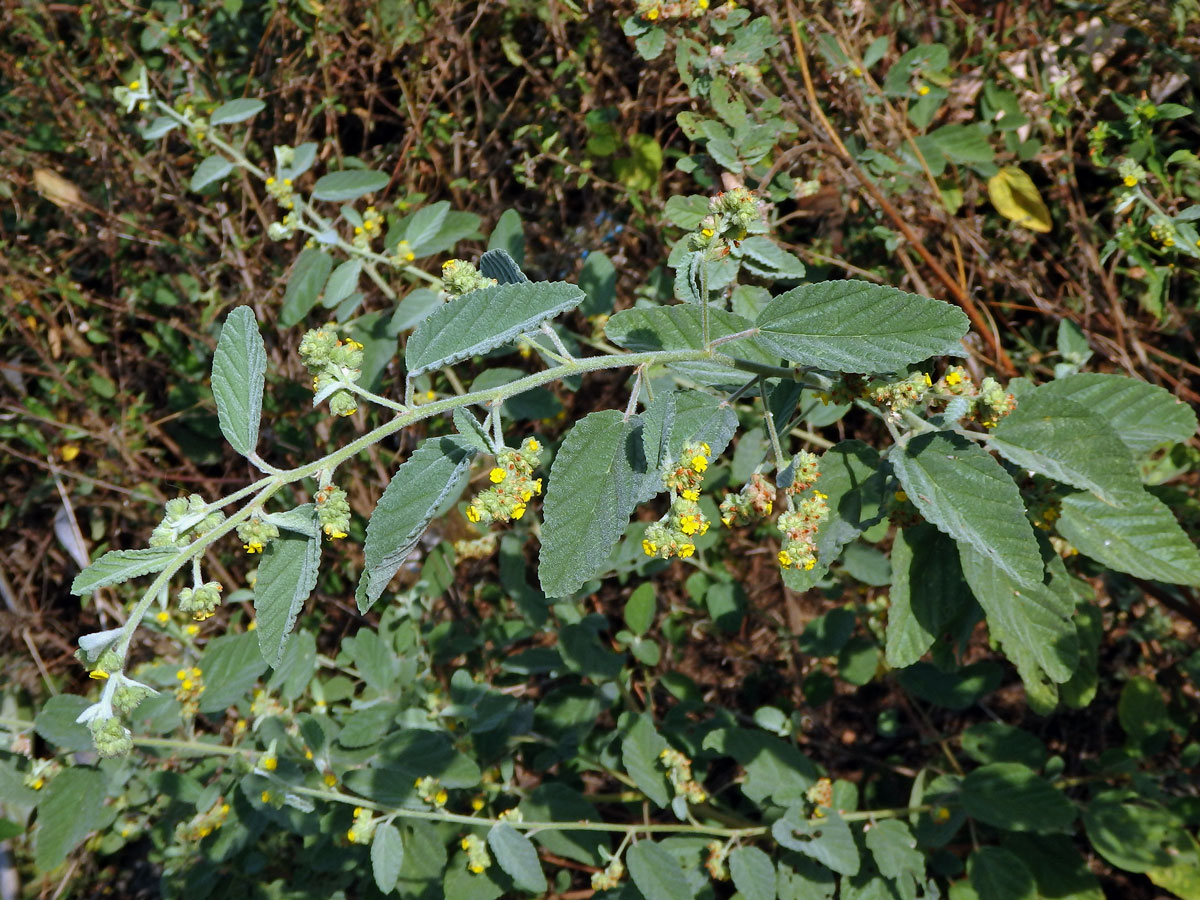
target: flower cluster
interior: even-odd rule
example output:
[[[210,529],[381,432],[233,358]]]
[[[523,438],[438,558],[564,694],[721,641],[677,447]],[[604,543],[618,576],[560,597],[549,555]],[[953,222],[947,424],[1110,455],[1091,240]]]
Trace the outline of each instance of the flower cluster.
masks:
[[[114,716],[107,718],[94,718],[88,724],[96,751],[103,758],[113,758],[123,756],[129,753],[133,746],[132,736],[130,730],[124,726],[120,719]]]
[[[303,363],[313,377],[313,388],[316,393],[315,403],[326,397],[330,399],[330,409],[335,415],[346,416],[357,411],[357,402],[352,394],[338,386],[354,383],[360,375],[363,356],[363,345],[351,339],[342,340],[338,338],[336,325],[326,324],[322,328],[309,330],[302,339],[298,351]]]
[[[199,667],[191,667],[187,669],[179,669],[176,673],[176,678],[179,683],[175,693],[175,698],[181,705],[184,717],[190,717],[196,715],[200,698],[206,689],[202,679],[203,673]]]
[[[352,844],[358,844],[369,845],[373,838],[375,827],[374,817],[370,811],[360,807],[355,807],[353,811],[354,823],[348,830],[346,834],[347,840]]]
[[[671,504],[669,510],[659,521],[652,524],[646,530],[642,544],[645,555],[668,559],[674,556],[686,559],[695,553],[695,537],[706,533],[710,524],[699,505],[700,486],[708,466],[711,450],[706,442],[690,442],[683,447],[680,458],[668,465],[663,475],[664,485],[671,491]]]
[[[279,536],[279,530],[277,526],[255,514],[249,519],[238,525],[236,531],[239,538],[243,543],[243,548],[249,554],[262,553],[266,545]]]
[[[818,527],[829,515],[826,495],[814,490],[811,495],[799,500],[793,509],[781,514],[776,524],[784,538],[783,543],[778,555],[780,567],[807,570],[813,569],[817,560],[815,538]]]
[[[659,755],[659,760],[667,770],[667,776],[675,791],[676,796],[685,798],[689,803],[696,804],[705,802],[708,796],[703,787],[693,779],[691,769],[691,760],[680,752],[671,748],[665,748]]]
[[[808,489],[820,478],[820,458],[806,450],[801,450],[793,458],[788,467],[791,471],[791,482],[783,488],[788,495],[796,495]]]
[[[490,867],[491,861],[485,842],[475,834],[469,834],[461,839],[460,846],[468,854],[467,866],[469,871],[474,874],[480,874]]]
[[[148,109],[148,102],[152,96],[148,83],[146,71],[143,67],[138,78],[131,81],[126,85],[120,85],[113,89],[113,97],[116,102],[124,107],[126,114],[132,113],[136,107],[140,112]]]
[[[192,494],[185,498],[177,498],[167,501],[163,520],[152,532],[149,542],[149,547],[164,547],[182,544],[191,541],[218,526],[225,518],[221,510],[212,510],[199,494]]]
[[[806,799],[814,806],[811,814],[813,818],[824,818],[826,810],[831,809],[833,802],[833,781],[827,777],[821,777],[806,791]]]
[[[347,537],[350,520],[350,509],[345,490],[328,483],[315,494],[315,503],[318,520],[325,535],[333,540]]]
[[[415,255],[411,248],[410,243],[406,240],[400,240],[394,249],[391,259],[391,263],[397,268],[401,268],[415,260]]]
[[[719,841],[714,840],[705,846],[708,853],[705,863],[705,867],[712,879],[716,881],[729,881],[731,876],[726,862],[730,846]]]
[[[729,495],[721,502],[720,509],[722,522],[728,527],[738,527],[766,517],[772,513],[776,487],[761,473],[755,472],[738,493]]]
[[[848,404],[859,398],[864,396],[870,385],[870,378],[860,374],[846,373],[827,390],[818,395],[824,405],[834,404],[839,405]]]
[[[222,585],[217,582],[207,582],[192,588],[184,588],[180,590],[178,597],[178,604],[180,611],[191,616],[194,621],[203,621],[211,617],[221,602]]]
[[[478,289],[491,286],[497,283],[495,279],[483,276],[474,265],[463,260],[451,259],[442,264],[442,279],[444,292],[451,297],[459,296]]]
[[[382,233],[383,216],[378,212],[374,206],[368,206],[362,216],[362,224],[354,227],[353,245],[362,250],[369,249],[372,241]]]
[[[494,521],[505,523],[521,519],[526,511],[527,505],[534,495],[541,495],[543,479],[531,477],[533,472],[540,462],[539,454],[542,446],[535,438],[529,437],[517,449],[503,448],[496,455],[497,465],[490,470],[489,476],[492,486],[479,493],[466,508],[466,516],[473,524],[488,524]]]
[[[873,383],[866,388],[865,397],[874,404],[889,408],[895,413],[914,407],[924,399],[932,386],[932,380],[928,374],[915,372],[905,377],[894,381]]]
[[[941,392],[956,396],[967,397],[970,401],[970,406],[964,417],[979,422],[984,428],[994,428],[1001,418],[1005,417],[1016,408],[1016,398],[1006,391],[1002,385],[992,377],[985,377],[977,387],[966,370],[959,366],[950,366],[933,387]]]
[[[718,193],[709,203],[709,213],[700,222],[697,230],[689,236],[689,247],[695,251],[707,251],[712,259],[727,255],[729,242],[735,244],[745,238],[751,225],[760,220],[762,214],[760,200],[746,188],[740,187]]]
[[[615,889],[625,874],[625,867],[619,858],[613,857],[608,863],[604,870],[593,873],[591,877],[591,886],[594,891],[602,891]],[[601,853],[605,852],[601,847]]]
[[[1122,179],[1123,185],[1128,188],[1133,188],[1143,181],[1147,178],[1147,172],[1142,166],[1132,159],[1126,158],[1122,158],[1118,163],[1118,173]]]
[[[79,640],[80,649],[75,655],[85,664],[93,666],[88,676],[104,684],[99,700],[85,709],[76,719],[77,723],[87,725],[92,734],[94,744],[98,753],[105,758],[126,755],[133,746],[131,734],[121,721],[119,715],[128,716],[146,696],[156,692],[151,688],[125,675],[123,669],[125,660],[117,650],[123,629],[111,629],[82,636]]]
[[[675,19],[694,18],[704,16],[710,5],[709,0],[639,0],[635,15],[645,21],[652,22],[666,21]]]
[[[437,778],[430,776],[423,776],[414,782],[418,795],[424,801],[438,808],[444,807],[448,800],[448,793],[441,785]]]
[[[210,808],[202,812],[198,812],[188,820],[177,824],[175,831],[175,842],[180,845],[193,844],[212,834],[214,830],[219,829],[225,822],[230,811],[230,805],[218,798]]]

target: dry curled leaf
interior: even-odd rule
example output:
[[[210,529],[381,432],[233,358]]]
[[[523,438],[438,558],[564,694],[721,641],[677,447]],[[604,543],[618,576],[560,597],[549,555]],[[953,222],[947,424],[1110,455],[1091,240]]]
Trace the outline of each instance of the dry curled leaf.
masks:
[[[1020,226],[1039,233],[1050,232],[1052,225],[1051,215],[1035,185],[1027,174],[1016,166],[1006,166],[988,180],[988,194],[993,205],[1000,214]]]

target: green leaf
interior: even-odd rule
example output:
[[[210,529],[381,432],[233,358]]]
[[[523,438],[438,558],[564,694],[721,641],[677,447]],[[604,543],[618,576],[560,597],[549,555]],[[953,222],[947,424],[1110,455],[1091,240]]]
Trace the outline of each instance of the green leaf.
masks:
[[[436,309],[417,326],[407,343],[406,360],[410,377],[486,352],[511,342],[524,333],[535,330],[541,323],[577,306],[585,297],[578,287],[562,282],[540,282],[536,283],[500,284],[476,290],[456,298]]]
[[[353,200],[385,188],[391,180],[386,173],[368,170],[349,170],[325,175],[316,182],[312,191],[312,199],[333,202],[341,202]]]
[[[586,299],[581,303],[580,311],[586,316],[607,315],[612,313],[615,306],[617,273],[613,263],[607,255],[600,251],[593,251],[587,255],[578,279],[579,287],[586,293]]]
[[[628,850],[625,859],[631,879],[646,900],[691,900],[694,896],[678,859],[660,845],[643,839]]]
[[[499,822],[490,829],[487,836],[487,841],[499,865],[513,880],[517,887],[534,893],[541,894],[548,890],[548,885],[541,867],[536,849],[529,839],[505,822]]]
[[[280,536],[268,544],[260,563],[254,589],[255,629],[262,658],[272,667],[278,666],[297,616],[316,584],[320,560],[320,542],[316,535],[309,537],[294,533],[281,532]],[[305,503],[309,514],[313,515],[314,506]]]
[[[211,156],[202,160],[196,169],[190,182],[190,189],[197,192],[208,186],[225,178],[234,168],[233,163],[221,156]]]
[[[866,844],[873,856],[879,872],[887,878],[895,880],[908,875],[918,882],[923,880],[925,872],[925,856],[917,847],[917,841],[908,825],[897,819],[885,819],[874,824],[864,835]]]
[[[984,764],[996,762],[1020,763],[1032,769],[1039,768],[1045,764],[1049,754],[1043,742],[1030,732],[999,722],[982,722],[967,728],[961,735],[963,751],[975,761]]]
[[[738,428],[738,419],[731,405],[719,398],[698,390],[677,392],[676,398],[674,422],[670,431],[669,448],[669,458],[676,458],[688,442],[703,442],[709,444],[714,459],[722,454]]]
[[[1159,688],[1153,681],[1143,676],[1136,676],[1129,679],[1122,688],[1118,704],[1118,718],[1123,729],[1132,741],[1141,741],[1165,729],[1169,723],[1167,708]]]
[[[1016,465],[1077,488],[1090,491],[1108,503],[1117,502],[1123,496],[1142,493],[1141,479],[1130,451],[1104,419],[1071,399],[1043,394],[1036,390],[1022,398],[1017,408],[994,429],[988,446]]]
[[[505,250],[519,268],[523,265],[525,254],[525,241],[522,222],[519,213],[514,209],[505,209],[498,219],[488,241],[488,250],[500,249]]]
[[[266,364],[265,346],[252,310],[249,306],[241,306],[229,313],[222,328],[212,362],[212,388],[217,407],[220,428],[227,441],[240,455],[249,456],[255,452],[261,416]]]
[[[1052,900],[1104,900],[1104,894],[1096,877],[1089,870],[1086,862],[1076,847],[1072,836],[1054,835],[1036,835],[1013,833],[1004,836],[1003,845],[1019,857],[1035,877],[1039,896]]]
[[[1082,810],[1082,820],[1088,837],[1094,849],[1111,864],[1127,871],[1138,873],[1170,865],[1173,859],[1165,849],[1177,828],[1171,814],[1164,808],[1151,802],[1138,801],[1133,795],[1122,796],[1113,791],[1097,797]]]
[[[363,266],[362,260],[355,258],[342,263],[333,270],[325,285],[321,304],[327,308],[332,308],[336,306],[352,294],[357,288],[359,279]]]
[[[774,298],[760,314],[756,323],[760,330],[759,343],[787,359],[806,366],[852,373],[892,372],[935,355],[962,354],[961,341],[969,326],[965,313],[950,304],[863,281],[847,280],[800,286]]]
[[[999,847],[986,846],[976,849],[968,859],[967,866],[970,882],[980,900],[1036,900],[1037,892],[1034,878],[1021,859],[1012,852]]]
[[[1051,682],[1062,683],[1070,678],[1078,661],[1077,633],[1070,619],[1074,608],[1074,598],[1056,578],[1049,583],[1020,584],[992,561],[960,542],[959,549],[963,573],[985,614],[992,638],[999,642],[1018,670],[1028,689],[1036,689],[1042,679],[1042,672]]]
[[[35,730],[38,735],[64,752],[90,751],[95,748],[89,726],[76,722],[81,713],[91,705],[86,699],[77,695],[61,694],[49,698],[35,717]]]
[[[71,593],[77,596],[86,596],[99,588],[122,583],[130,579],[162,570],[180,553],[179,547],[160,547],[132,550],[119,550],[109,551],[78,574],[72,582]]]
[[[288,281],[279,315],[279,324],[284,327],[290,327],[302,321],[316,303],[319,295],[328,279],[333,267],[333,261],[329,254],[313,247],[302,251],[293,265]]]
[[[860,536],[864,531],[878,520],[886,480],[877,451],[860,441],[851,440],[839,442],[821,456],[819,490],[826,495],[831,515],[819,526],[816,539],[820,564],[826,565],[836,560],[846,545]]]
[[[666,42],[666,32],[661,28],[653,28],[635,39],[635,43],[638,53],[643,59],[648,61],[656,59],[664,50]]]
[[[1103,637],[1102,613],[1096,605],[1090,602],[1083,602],[1077,608],[1074,620],[1080,652],[1080,658],[1072,678],[1060,686],[1060,700],[1068,708],[1079,709],[1088,706],[1095,697],[1099,684],[1099,647]]]
[[[404,845],[401,833],[393,824],[385,822],[376,826],[372,840],[370,855],[373,873],[376,884],[380,891],[385,894],[390,893],[395,887],[403,866],[404,856]]]
[[[16,822],[4,818],[0,818],[0,841],[5,841],[25,833],[26,829],[21,825]]]
[[[461,491],[475,448],[460,438],[447,436],[426,439],[396,471],[379,501],[368,524],[364,546],[364,570],[355,594],[360,612],[364,612],[373,605],[421,537],[429,523],[445,501]]]
[[[656,597],[653,582],[644,582],[633,591],[625,604],[623,616],[626,623],[632,633],[636,636],[642,636],[650,627],[654,621],[656,609]]]
[[[239,634],[226,634],[212,639],[197,663],[203,672],[205,691],[201,696],[199,707],[201,713],[222,712],[245,697],[267,667],[258,646],[258,642],[252,631]]]
[[[1200,553],[1164,503],[1145,491],[1133,498],[1123,497],[1119,506],[1109,505],[1089,493],[1075,493],[1062,498],[1061,516],[1055,523],[1058,531],[1082,553],[1115,570],[1142,578],[1179,584],[1200,585]]]
[[[703,348],[702,331],[702,307],[686,303],[662,307],[637,307],[615,313],[605,326],[605,334],[617,345],[635,352]],[[744,382],[745,374],[721,362],[701,360],[672,364],[669,368],[703,384],[722,384],[732,382]],[[719,347],[721,353],[766,365],[778,365],[778,355],[759,346],[753,338],[746,337],[726,342]],[[710,336],[714,339],[750,329],[752,324],[741,316],[716,308],[710,308]]]
[[[39,872],[45,873],[55,869],[65,861],[68,854],[84,841],[91,831],[98,827],[105,815],[106,776],[101,771],[82,767],[73,767],[63,771],[51,780],[41,793],[38,805],[38,826],[34,841],[34,865]]]
[[[917,662],[897,672],[897,679],[904,689],[928,702],[954,710],[967,709],[978,700],[998,687],[1004,674],[1001,666],[993,661],[985,660],[949,673],[942,671],[931,663]]]
[[[604,410],[591,413],[576,424],[568,434],[553,462],[543,509],[542,543],[539,564],[539,579],[544,593],[551,597],[567,596],[603,569],[626,528],[636,501],[639,478],[646,473],[636,416],[627,422],[619,410]]]
[[[1161,444],[1187,441],[1197,430],[1196,413],[1192,408],[1161,387],[1121,375],[1086,373],[1073,375],[1039,386],[1034,393],[1039,396],[1070,399],[1107,420],[1115,433],[1135,455],[1143,455]]]
[[[983,766],[969,773],[962,782],[961,802],[967,814],[979,821],[1007,830],[1040,833],[1062,832],[1068,828],[1077,816],[1074,804],[1060,791],[1028,767],[1019,763],[999,762]]]
[[[521,284],[530,283],[530,279],[523,273],[514,259],[503,249],[493,249],[487,251],[480,257],[479,272],[486,277],[495,279],[498,284]]]
[[[642,425],[643,452],[646,463],[646,473],[638,493],[638,502],[646,502],[666,489],[662,476],[662,468],[671,458],[671,440],[677,408],[678,395],[672,391],[662,391],[657,394],[641,415]]]
[[[735,887],[746,900],[776,900],[776,875],[775,868],[769,856],[757,847],[743,846],[735,849],[729,854],[728,863],[731,877]]]
[[[669,747],[667,741],[658,734],[649,718],[643,715],[636,715],[634,723],[622,741],[622,763],[640,790],[660,808],[669,805],[671,797],[666,780],[665,771],[659,764],[659,754]]]
[[[937,148],[950,162],[961,165],[989,163],[994,160],[995,153],[987,138],[988,133],[986,127],[978,122],[970,125],[953,124],[944,126],[932,132],[928,136]]]
[[[761,235],[754,235],[742,241],[738,248],[738,252],[746,269],[765,278],[776,279],[799,279],[804,277],[806,271],[803,262],[793,254],[783,249],[768,237]]]
[[[180,123],[170,117],[162,116],[158,116],[142,130],[142,135],[145,140],[155,140],[164,136],[179,126]]]
[[[1042,559],[1018,489],[1010,476],[990,454],[962,436],[944,432],[919,434],[891,452],[889,459],[907,495],[925,518],[959,543],[972,546],[1016,582],[1029,585],[1041,584],[1043,576]]]
[[[488,453],[492,452],[491,438],[474,414],[461,406],[453,410],[452,416],[455,427],[464,442],[468,444],[478,451]]]
[[[244,98],[230,101],[218,106],[211,114],[209,118],[210,125],[230,124],[244,121],[252,117],[265,108],[266,104],[262,100],[256,99]]]
[[[806,817],[803,806],[791,806],[784,815],[772,825],[771,832],[779,844],[813,858],[840,874],[852,876],[858,873],[860,866],[859,852],[849,828],[837,811],[829,810],[822,818],[810,820]]]
[[[978,607],[963,577],[955,542],[927,523],[921,523],[899,531],[892,548],[892,581],[886,633],[886,658],[892,668],[904,668],[916,662],[932,647],[937,638],[967,623],[974,624]]]
[[[446,201],[439,201],[415,211],[408,220],[404,238],[409,243],[411,251],[418,257],[427,255],[426,247],[434,244],[450,212],[450,203]]]

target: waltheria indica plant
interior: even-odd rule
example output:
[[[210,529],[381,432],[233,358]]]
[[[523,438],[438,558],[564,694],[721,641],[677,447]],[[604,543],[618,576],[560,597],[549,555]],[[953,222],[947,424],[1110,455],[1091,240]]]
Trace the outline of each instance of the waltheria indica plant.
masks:
[[[133,635],[146,617],[175,607],[200,624],[233,592],[205,572],[204,553],[221,542],[261,558],[253,589],[256,635],[227,636],[205,665],[179,669],[175,694],[185,720],[235,704],[268,665],[276,672],[252,703],[250,748],[221,748],[241,763],[208,775],[193,817],[177,826],[176,841],[211,841],[213,858],[226,858],[270,824],[309,835],[320,853],[351,853],[368,845],[374,879],[383,892],[417,893],[434,878],[446,896],[492,897],[550,890],[536,846],[589,874],[592,889],[651,900],[691,897],[730,877],[743,898],[830,896],[840,877],[844,897],[941,897],[924,857],[972,820],[969,881],[984,900],[1004,872],[1030,897],[1048,868],[1030,834],[1055,847],[1073,872],[1083,863],[1063,836],[1080,813],[1066,783],[1012,758],[991,759],[965,776],[920,772],[905,807],[859,811],[855,785],[829,779],[791,743],[673,690],[680,715],[658,718],[628,691],[631,668],[597,637],[607,626],[570,603],[614,572],[656,572],[671,558],[699,567],[722,529],[759,529],[793,590],[821,584],[849,544],[888,519],[894,527],[890,600],[882,633],[887,667],[956,669],[958,651],[980,619],[1019,674],[1034,710],[1087,705],[1095,689],[1096,617],[1089,584],[1072,573],[1094,564],[1143,579],[1200,585],[1200,556],[1165,504],[1143,487],[1140,465],[1154,449],[1192,436],[1196,415],[1162,389],[1123,376],[1073,373],[1041,386],[1020,378],[1006,385],[933,360],[962,353],[968,318],[952,304],[857,280],[803,284],[773,295],[738,278],[798,281],[804,267],[770,240],[768,218],[755,194],[739,187],[711,197],[696,227],[672,251],[677,304],[636,306],[610,315],[595,354],[583,356],[561,320],[586,298],[569,282],[531,282],[504,249],[446,263],[404,343],[405,396],[383,397],[363,386],[364,345],[348,337],[363,271],[393,301],[405,281],[431,278],[410,263],[435,244],[446,216],[409,217],[383,241],[384,213],[345,204],[330,218],[320,203],[351,204],[387,185],[386,175],[361,169],[324,175],[307,193],[299,182],[315,160],[314,147],[277,148],[274,174],[259,168],[215,131],[262,110],[259,100],[234,100],[206,116],[156,100],[143,76],[117,93],[126,108],[159,112],[145,136],[180,130],[206,154],[192,183],[198,190],[239,168],[262,185],[278,211],[271,238],[312,237],[289,281],[285,320],[306,319],[321,293],[335,320],[306,331],[296,350],[313,379],[314,404],[341,416],[375,403],[392,419],[308,464],[281,470],[258,451],[267,354],[250,307],[228,313],[213,357],[212,384],[222,434],[263,476],[226,497],[172,499],[145,549],[108,551],[74,580],[76,595],[154,575],[120,627],[80,638],[79,657],[102,690],[81,715],[101,757],[115,758],[156,740],[136,734],[137,711],[156,691],[133,676]],[[538,592],[520,579],[517,593],[535,600],[520,634],[548,632],[549,602],[559,620],[559,646],[538,662],[507,661],[515,673],[559,673],[577,693],[536,707],[457,671],[448,700],[430,683],[431,653],[408,622],[413,608],[385,602],[389,584],[433,520],[455,506],[477,530],[485,553],[517,523],[538,540]],[[292,628],[317,582],[322,541],[346,538],[352,520],[338,466],[370,446],[420,422],[451,422],[456,432],[426,437],[397,469],[369,519],[355,601],[364,614],[385,598],[379,635],[364,628],[332,667],[352,666],[369,688],[339,720],[331,712],[333,682],[317,680],[315,642]],[[1109,788],[1101,782],[1081,815],[1094,847],[1114,865],[1164,876],[1190,839],[1157,797]],[[560,443],[507,438],[503,402],[531,389],[612,368],[631,373],[626,407],[594,411],[570,426]],[[796,434],[815,404],[857,408],[877,417],[891,440],[881,449],[850,439],[811,453]],[[541,370],[487,389],[462,390],[453,369],[523,342],[546,362]],[[744,422],[762,422],[763,447],[740,488],[714,495],[705,482]],[[604,823],[571,779],[583,770],[607,773],[653,818]],[[616,642],[653,670],[662,657],[645,635],[655,619],[653,596],[636,590]],[[1122,846],[1121,828],[1144,819],[1159,830],[1145,848]],[[531,792],[513,781],[517,753],[546,780]],[[716,792],[705,784],[731,763],[745,773]],[[593,733],[600,710],[616,706],[616,734]],[[280,503],[310,481],[318,488],[308,503]],[[630,521],[644,504],[663,511],[657,521]],[[486,473],[481,491],[464,494],[472,470]],[[566,891],[577,877],[560,867],[554,890]],[[244,655],[242,637],[256,643],[262,661]]]

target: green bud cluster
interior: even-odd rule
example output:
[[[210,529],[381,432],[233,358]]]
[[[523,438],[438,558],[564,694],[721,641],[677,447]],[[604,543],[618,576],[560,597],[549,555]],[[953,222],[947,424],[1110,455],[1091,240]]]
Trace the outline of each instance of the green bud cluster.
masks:
[[[864,398],[877,405],[890,408],[894,412],[899,412],[913,407],[923,401],[932,386],[932,382],[929,375],[919,372],[915,372],[903,378],[892,381],[873,383],[868,386],[865,392]]]
[[[728,527],[738,527],[771,515],[776,491],[775,487],[763,474],[755,472],[738,493],[727,495],[720,505],[721,521]]]
[[[400,240],[394,249],[390,262],[397,268],[402,268],[415,260],[415,255],[411,248],[410,243],[406,240]]]
[[[122,683],[115,690],[113,696],[113,707],[116,712],[123,716],[127,717],[139,706],[142,701],[152,693],[151,689],[143,685],[134,683]]]
[[[452,297],[460,296],[469,292],[496,284],[496,280],[482,275],[471,263],[457,259],[451,259],[442,264],[442,275],[443,289],[446,294]]]
[[[727,844],[714,840],[705,845],[708,853],[705,863],[705,867],[714,881],[729,881],[731,877],[727,864],[727,859],[729,848]]]
[[[505,523],[522,518],[531,499],[542,492],[542,478],[534,479],[531,474],[539,464],[541,445],[534,437],[526,438],[519,449],[504,448],[497,453],[496,459],[497,465],[490,470],[489,477],[493,486],[481,492],[471,501],[466,510],[467,519],[475,524],[488,524],[494,521]]]
[[[360,376],[363,356],[363,345],[351,339],[342,340],[338,338],[336,325],[326,324],[321,328],[308,330],[302,339],[298,351],[303,363],[313,377],[313,389],[319,395],[334,385],[352,383]],[[335,390],[330,397],[330,410],[336,415],[345,416],[357,411],[357,402],[352,394],[344,390]]]
[[[625,867],[619,858],[612,858],[604,870],[593,873],[591,877],[591,887],[596,891],[603,891],[615,889],[619,884],[625,873]]]
[[[934,386],[935,390],[955,396],[966,397],[971,401],[966,418],[979,422],[985,428],[994,428],[1000,419],[1012,412],[1016,406],[1016,400],[995,378],[985,377],[978,387],[964,368],[959,366],[950,366]]]
[[[1124,186],[1132,189],[1147,178],[1147,172],[1140,164],[1129,158],[1122,158],[1118,163],[1118,173],[1122,179]]]
[[[221,524],[225,517],[221,510],[211,510],[200,494],[192,494],[185,498],[177,498],[167,501],[163,520],[152,532],[149,542],[149,547],[164,547],[182,544],[201,536]]]
[[[749,227],[761,219],[761,205],[757,197],[748,189],[739,187],[718,194],[710,201],[708,214],[701,220],[696,231],[689,236],[689,247],[695,251],[708,251],[710,258],[718,258],[728,254],[729,243],[735,244],[746,237]]]
[[[318,491],[315,497],[315,501],[318,520],[325,535],[332,539],[341,539],[347,536],[351,515],[346,492],[337,486],[330,484]]]
[[[801,450],[794,456],[790,465],[793,471],[791,484],[785,488],[785,492],[790,495],[796,495],[806,490],[814,484],[820,478],[820,459],[814,454],[805,450]]]
[[[677,19],[704,17],[710,6],[709,0],[639,0],[635,14],[639,18],[650,22],[665,21]]]
[[[374,206],[368,206],[362,216],[362,224],[354,227],[353,245],[357,248],[363,250],[370,250],[371,242],[382,234],[383,217]]]
[[[346,836],[348,841],[353,844],[369,845],[372,841],[376,825],[372,811],[357,806],[354,810],[354,821]]]
[[[139,78],[132,81],[125,85],[120,85],[113,89],[113,98],[120,105],[124,107],[126,114],[131,114],[134,110],[145,111],[148,107],[148,103],[152,96],[144,67]]]
[[[127,755],[133,747],[131,733],[117,717],[101,718],[97,717],[89,722],[89,727],[97,753],[103,758],[113,758]]]
[[[671,491],[671,505],[667,513],[657,522],[650,525],[645,532],[642,547],[646,555],[667,559],[672,557],[689,558],[695,553],[695,537],[707,533],[710,523],[698,505],[700,488],[712,451],[707,443],[690,442],[683,447],[679,459],[668,464],[663,474],[664,485]]]
[[[214,580],[192,588],[184,588],[180,590],[178,597],[178,606],[181,612],[190,615],[195,622],[203,621],[211,617],[221,602],[222,585]]]
[[[279,530],[277,526],[254,515],[248,520],[238,525],[237,530],[238,537],[242,540],[244,548],[248,554],[262,553],[266,545],[279,536]]]

